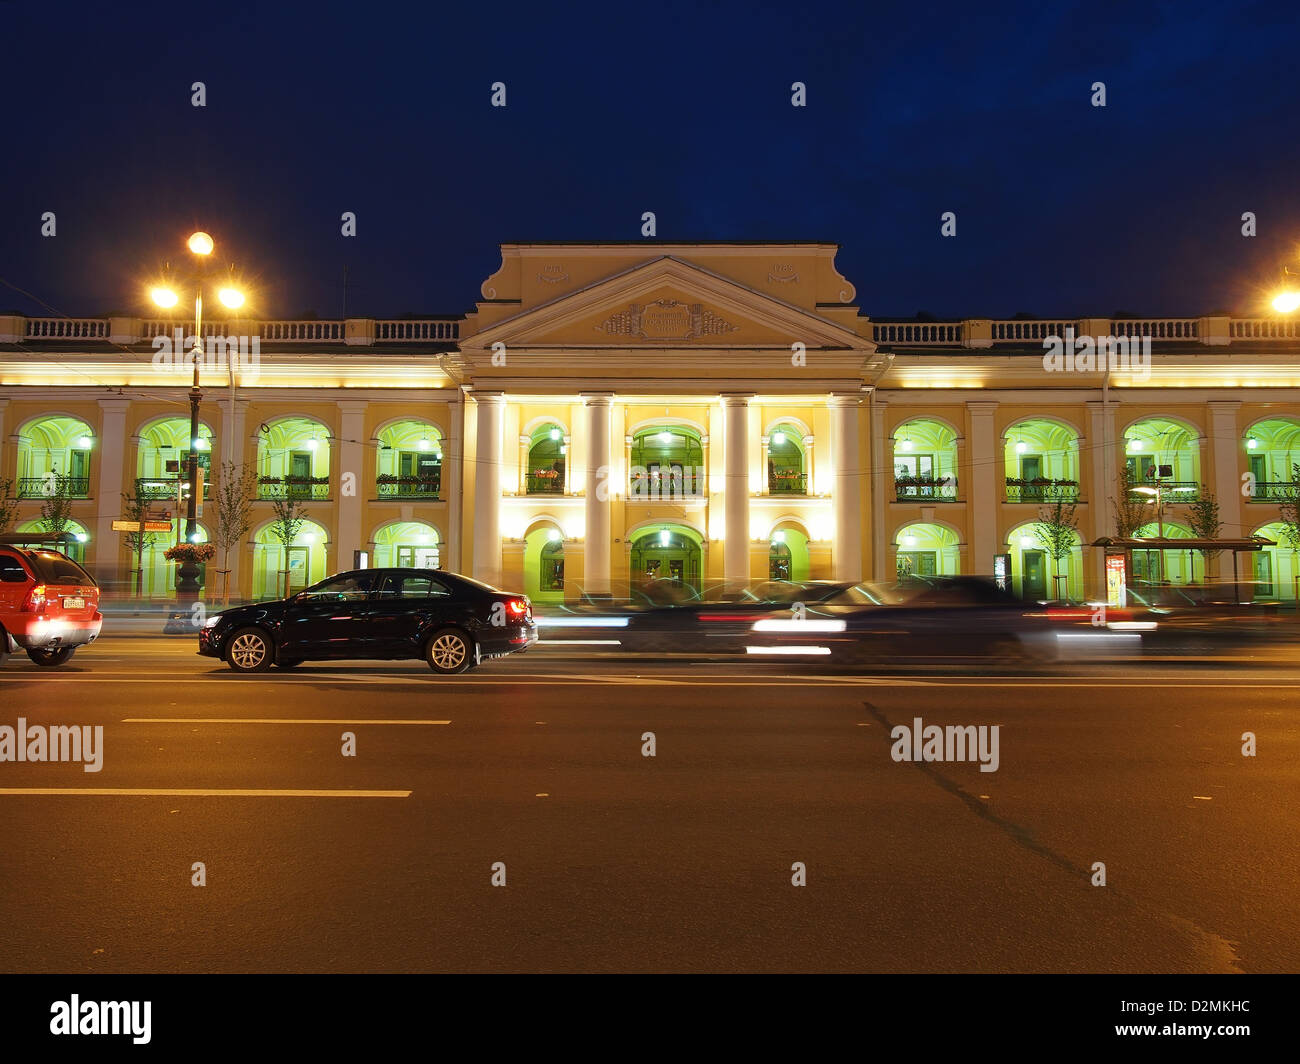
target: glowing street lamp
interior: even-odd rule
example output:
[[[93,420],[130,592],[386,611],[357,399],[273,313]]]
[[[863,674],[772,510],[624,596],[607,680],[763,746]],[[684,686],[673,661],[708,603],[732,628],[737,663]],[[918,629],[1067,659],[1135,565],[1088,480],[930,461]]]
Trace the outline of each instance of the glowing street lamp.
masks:
[[[195,281],[195,316],[194,346],[192,351],[193,371],[192,385],[189,392],[191,418],[190,435],[191,445],[187,471],[188,491],[185,537],[188,542],[197,542],[198,468],[198,451],[204,448],[199,429],[199,408],[202,396],[200,385],[200,368],[203,356],[202,303],[205,267],[216,246],[213,239],[207,232],[197,231],[188,238],[187,247],[196,257],[198,275]],[[177,596],[178,605],[190,603],[198,598],[198,565],[186,560],[178,569]],[[161,285],[150,288],[150,299],[162,309],[171,309],[178,305],[180,296],[170,287]],[[218,290],[217,298],[226,307],[234,309],[244,305],[245,297],[238,289],[228,286]]]
[[[1280,314],[1291,314],[1300,308],[1300,290],[1291,288],[1282,290],[1275,295],[1272,301],[1272,308]]]

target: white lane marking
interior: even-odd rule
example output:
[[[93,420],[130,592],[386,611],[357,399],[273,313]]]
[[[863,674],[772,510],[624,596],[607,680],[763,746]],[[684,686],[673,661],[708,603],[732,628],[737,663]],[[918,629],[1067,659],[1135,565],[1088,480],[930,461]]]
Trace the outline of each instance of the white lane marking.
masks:
[[[335,798],[405,798],[411,795],[411,790],[338,790],[316,789],[250,789],[228,788],[0,788],[0,796],[113,796],[246,797],[312,797]]]
[[[123,718],[122,723],[154,723],[187,724],[199,723],[216,724],[280,724],[375,725],[449,725],[451,720],[416,720],[396,719],[292,718]]]

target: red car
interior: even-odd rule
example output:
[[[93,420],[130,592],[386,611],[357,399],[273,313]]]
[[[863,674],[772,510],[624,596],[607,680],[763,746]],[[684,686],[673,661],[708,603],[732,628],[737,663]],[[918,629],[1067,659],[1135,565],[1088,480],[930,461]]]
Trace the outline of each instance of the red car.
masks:
[[[50,667],[64,664],[79,647],[93,642],[100,633],[103,618],[98,609],[100,591],[94,579],[72,559],[51,547],[35,545],[44,542],[66,542],[59,536],[0,537],[0,665],[13,653],[23,649],[35,664]]]

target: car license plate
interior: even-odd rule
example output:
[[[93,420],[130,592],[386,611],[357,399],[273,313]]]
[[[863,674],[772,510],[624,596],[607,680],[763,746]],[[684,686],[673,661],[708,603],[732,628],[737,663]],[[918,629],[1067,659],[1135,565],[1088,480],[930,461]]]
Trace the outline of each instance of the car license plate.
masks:
[[[63,598],[63,608],[66,610],[80,610],[85,608],[85,602],[84,598],[77,597],[75,598]]]

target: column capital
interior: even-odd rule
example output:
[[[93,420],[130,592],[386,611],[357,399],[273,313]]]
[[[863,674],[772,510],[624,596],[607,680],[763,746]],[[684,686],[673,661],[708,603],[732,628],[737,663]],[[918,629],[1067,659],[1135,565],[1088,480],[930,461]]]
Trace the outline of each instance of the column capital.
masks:
[[[970,413],[977,416],[992,416],[998,408],[999,404],[998,401],[982,400],[980,401],[967,401],[965,405]]]
[[[724,393],[720,397],[724,405],[728,407],[747,407],[751,399],[755,397],[755,393]]]
[[[864,397],[861,392],[836,392],[828,394],[828,405],[833,408],[840,408],[859,405]]]
[[[1213,413],[1222,413],[1224,414],[1236,412],[1242,405],[1242,401],[1238,400],[1213,400],[1206,403]]]
[[[99,399],[98,402],[100,409],[106,412],[113,412],[118,411],[125,412],[131,404],[131,400],[123,398],[121,399]]]
[[[369,403],[364,400],[338,400],[337,405],[340,411],[345,414],[351,414],[364,413]]]
[[[468,392],[478,404],[504,405],[505,401],[505,393],[502,391],[481,391],[474,389]]]
[[[579,393],[579,397],[586,406],[608,406],[610,402],[616,394],[612,392],[585,392]]]

